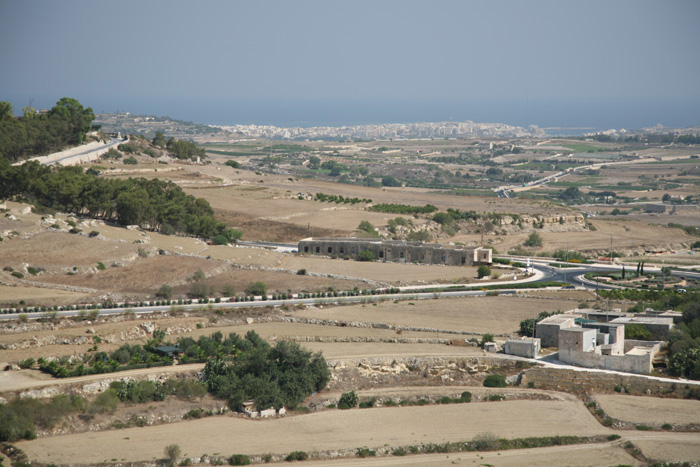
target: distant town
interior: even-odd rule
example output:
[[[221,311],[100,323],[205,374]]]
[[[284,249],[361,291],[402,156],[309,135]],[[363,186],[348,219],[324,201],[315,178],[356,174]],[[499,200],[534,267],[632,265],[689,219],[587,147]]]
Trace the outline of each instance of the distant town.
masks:
[[[293,127],[280,127],[269,125],[251,125],[213,126],[225,130],[238,133],[253,138],[286,139],[352,139],[359,140],[432,138],[469,137],[541,137],[546,136],[546,132],[535,125],[531,125],[527,128],[499,123],[475,123],[471,121],[459,122],[430,122],[399,124],[375,124],[347,126]]]

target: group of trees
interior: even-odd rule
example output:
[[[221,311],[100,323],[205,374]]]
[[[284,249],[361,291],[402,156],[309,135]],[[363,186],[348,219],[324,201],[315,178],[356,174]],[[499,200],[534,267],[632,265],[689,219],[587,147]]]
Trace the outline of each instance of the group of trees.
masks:
[[[372,206],[369,210],[375,212],[380,212],[396,214],[428,214],[437,211],[437,207],[427,204],[424,206],[416,206],[400,204],[395,204],[381,203]]]
[[[669,358],[669,371],[674,375],[696,380],[700,380],[700,292],[692,291],[685,293],[679,293],[674,290],[617,289],[598,291],[601,297],[611,299],[637,301],[636,305],[627,310],[631,312],[640,312],[647,308],[658,310],[674,310],[682,312],[682,320],[670,331],[668,340]]]
[[[683,312],[682,321],[671,333],[669,337],[669,347],[670,351],[669,362],[669,369],[675,375],[685,377],[696,380],[700,380],[700,293],[694,292],[679,295],[680,304],[675,308]]]
[[[340,204],[340,203],[347,204],[370,203],[372,202],[372,200],[363,198],[352,197],[345,197],[342,195],[329,195],[322,193],[316,193],[314,198],[316,201],[333,203]]]
[[[24,107],[24,116],[20,118],[14,118],[12,105],[8,102],[0,102],[0,155],[5,157],[12,161],[46,154],[60,150],[67,146],[79,144],[83,142],[95,116],[91,108],[85,108],[75,99],[65,97],[59,100],[51,110],[45,113],[37,114],[31,106]]]
[[[283,407],[295,408],[309,395],[324,388],[330,380],[330,372],[325,360],[320,353],[313,354],[293,342],[280,341],[273,347],[253,331],[249,331],[243,339],[233,333],[229,338],[233,340],[237,351],[236,358],[228,365],[222,358],[209,359],[204,370],[208,391],[214,395],[227,400],[230,408],[239,411],[247,400],[254,400],[258,409],[273,407],[278,410]]]
[[[180,140],[176,140],[172,137],[167,140],[166,149],[175,155],[178,159],[185,160],[183,159],[196,160],[198,156],[201,160],[206,157],[205,150],[192,142]]]
[[[80,167],[66,167],[52,168],[33,162],[13,167],[7,159],[0,158],[0,198],[20,197],[38,205],[66,212],[71,212],[81,215],[115,221],[123,225],[138,225],[144,228],[168,234],[184,234],[210,238],[221,235],[230,241],[240,238],[241,232],[230,229],[215,219],[213,210],[207,201],[187,194],[178,186],[171,182],[154,179],[148,180],[143,178],[122,180],[100,178],[91,173],[84,173]]]

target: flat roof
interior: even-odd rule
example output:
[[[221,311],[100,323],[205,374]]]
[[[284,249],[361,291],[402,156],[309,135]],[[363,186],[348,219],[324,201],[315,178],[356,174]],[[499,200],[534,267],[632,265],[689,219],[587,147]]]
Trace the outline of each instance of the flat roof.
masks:
[[[537,323],[537,325],[543,324],[550,325],[559,325],[567,323],[569,321],[574,320],[581,317],[580,315],[568,314],[560,314],[556,315],[550,316],[544,319]]]
[[[560,332],[573,332],[580,333],[592,331],[594,332],[596,328],[588,328],[574,327],[570,327],[568,328],[564,328],[560,329]]]
[[[624,324],[652,324],[673,325],[673,318],[663,317],[638,317],[623,317],[617,318],[611,321],[611,323]]]

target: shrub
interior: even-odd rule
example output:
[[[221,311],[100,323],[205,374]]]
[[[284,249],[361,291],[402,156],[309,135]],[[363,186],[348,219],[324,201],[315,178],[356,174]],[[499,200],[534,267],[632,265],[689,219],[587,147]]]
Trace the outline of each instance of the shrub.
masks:
[[[100,234],[99,231],[93,230],[87,235],[92,238],[98,236]]]
[[[358,260],[361,261],[368,262],[372,262],[376,260],[376,256],[375,253],[369,250],[364,250],[359,252],[358,256]]]
[[[22,279],[24,278],[24,274],[21,274],[23,273],[16,271],[14,271],[10,274],[13,276],[17,278]]]
[[[358,457],[363,458],[370,457],[374,457],[376,456],[376,452],[375,450],[371,450],[367,448],[357,448],[356,455]]]
[[[481,433],[473,438],[471,442],[471,446],[478,451],[489,451],[497,449],[499,445],[499,442],[497,437],[490,433]]]
[[[487,333],[483,335],[479,344],[479,346],[483,348],[484,347],[486,343],[494,342],[494,337],[492,334],[488,333]]]
[[[483,386],[488,387],[496,387],[500,388],[507,387],[507,383],[506,383],[504,375],[496,374],[491,374],[486,377],[483,383]]]
[[[221,295],[225,297],[231,297],[235,296],[235,289],[233,285],[231,284],[227,284],[222,287],[221,291]]]
[[[246,293],[250,295],[257,296],[263,296],[267,294],[267,285],[260,281],[256,281],[258,282],[250,283],[246,289]]]
[[[229,465],[236,466],[246,465],[250,465],[251,463],[249,456],[241,454],[233,454],[228,460]]]
[[[419,231],[413,231],[409,233],[406,238],[409,241],[431,242],[432,238],[429,232],[425,230],[421,230]]]
[[[375,406],[376,402],[376,398],[372,398],[372,399],[359,403],[359,408],[371,408]]]
[[[289,462],[294,461],[303,461],[308,459],[308,454],[304,451],[294,451],[292,452],[286,456],[285,461]]]
[[[174,444],[166,446],[165,451],[166,460],[170,466],[174,466],[181,453],[181,448],[177,444]]]
[[[358,406],[358,397],[355,391],[351,391],[342,394],[339,402],[338,407],[342,410],[349,409]]]
[[[120,159],[122,158],[122,154],[114,148],[110,148],[108,152],[99,157],[105,159]]]
[[[672,425],[668,423],[664,423],[662,426],[662,429],[667,430],[672,430],[673,428],[673,426]]]
[[[163,284],[157,292],[155,296],[166,299],[170,299],[171,298],[173,293],[173,289],[170,285],[164,284]]]
[[[391,453],[392,455],[397,456],[405,456],[409,453],[408,452],[405,448],[401,447],[397,448],[395,448]]]
[[[106,270],[106,266],[101,262],[98,262],[97,267],[97,269],[101,271]]]
[[[637,425],[634,427],[638,430],[643,431],[650,431],[654,428],[648,425]]]
[[[529,235],[528,239],[524,242],[524,245],[530,247],[541,247],[543,243],[543,241],[540,235],[534,232]]]
[[[305,269],[300,269],[297,271],[297,275],[305,275],[307,274],[307,270]]]
[[[197,298],[202,299],[206,298],[209,292],[210,292],[210,288],[205,284],[198,282],[191,284],[190,290],[186,294],[191,298]]]
[[[602,421],[603,426],[607,427],[611,427],[614,423],[613,419],[609,417],[607,417]]]
[[[36,362],[33,358],[29,358],[25,360],[23,360],[18,362],[19,367],[23,369],[27,369],[33,367]]]
[[[132,165],[137,165],[138,163],[137,159],[132,156],[129,157],[123,160],[124,165],[125,164]]]
[[[464,402],[468,403],[472,401],[472,393],[468,391],[464,391],[461,395],[460,400]]]
[[[214,244],[219,245],[227,245],[229,244],[229,240],[226,236],[222,235],[216,235],[213,240]]]
[[[482,265],[478,267],[477,272],[477,277],[480,279],[485,277],[489,277],[491,274],[491,270],[488,266],[484,265]]]
[[[635,323],[625,324],[625,339],[638,340],[652,340],[653,336],[651,332],[647,327],[642,324]]]

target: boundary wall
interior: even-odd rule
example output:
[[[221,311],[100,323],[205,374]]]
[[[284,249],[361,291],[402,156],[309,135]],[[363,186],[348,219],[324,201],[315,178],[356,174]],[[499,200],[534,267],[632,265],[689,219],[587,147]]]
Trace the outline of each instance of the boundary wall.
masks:
[[[613,373],[591,370],[576,370],[564,368],[542,367],[536,367],[521,372],[520,386],[527,386],[532,382],[535,389],[547,389],[581,394],[595,392],[614,392],[616,387],[624,388],[625,392],[633,394],[655,396],[668,396],[682,398],[686,397],[692,391],[700,394],[700,381],[684,381],[640,375]]]

